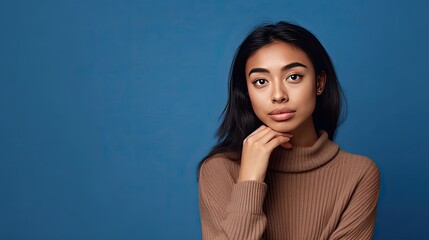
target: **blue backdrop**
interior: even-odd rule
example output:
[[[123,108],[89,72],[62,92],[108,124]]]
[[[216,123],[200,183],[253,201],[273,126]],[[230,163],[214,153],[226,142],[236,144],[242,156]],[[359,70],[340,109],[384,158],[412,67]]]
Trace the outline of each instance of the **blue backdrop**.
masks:
[[[331,55],[349,103],[349,116],[340,128],[336,140],[343,149],[371,157],[381,169],[382,179],[375,239],[421,239],[428,236],[429,166],[426,148],[429,132],[428,85],[429,28],[427,22],[428,3],[423,1],[207,1],[48,1],[1,1],[0,8],[0,239],[197,239],[201,238],[195,166],[215,142],[214,133],[219,123],[218,118],[226,101],[228,70],[236,47],[253,26],[268,21],[288,20],[304,26],[318,37]]]

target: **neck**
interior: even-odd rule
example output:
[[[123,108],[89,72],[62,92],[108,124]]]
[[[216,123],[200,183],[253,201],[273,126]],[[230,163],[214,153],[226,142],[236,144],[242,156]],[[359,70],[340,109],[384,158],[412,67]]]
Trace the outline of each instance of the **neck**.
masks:
[[[322,166],[333,159],[337,154],[339,150],[338,145],[333,142],[329,140],[327,132],[323,130],[320,131],[320,136],[316,142],[312,146],[308,147],[297,147],[295,146],[289,149],[286,149],[282,147],[277,147],[273,152],[270,157],[269,164],[270,168],[278,171],[289,172],[303,172],[311,170]]]
[[[308,147],[313,146],[314,143],[318,140],[318,136],[314,126],[312,118],[311,117],[299,127],[292,132],[293,136],[291,139],[290,143],[291,143],[293,147]]]

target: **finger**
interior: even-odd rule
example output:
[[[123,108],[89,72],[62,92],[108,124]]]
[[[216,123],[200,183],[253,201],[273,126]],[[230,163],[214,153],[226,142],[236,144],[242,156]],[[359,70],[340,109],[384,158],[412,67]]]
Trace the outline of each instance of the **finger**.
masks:
[[[287,133],[279,132],[275,131],[269,127],[265,126],[266,125],[262,125],[247,137],[245,138],[247,139],[251,137],[255,138],[253,140],[257,141],[270,132],[276,133],[274,134],[277,136],[281,136],[279,135],[285,136],[290,138],[294,136],[293,135],[289,133]],[[267,143],[270,139],[271,138],[265,138],[264,143]]]
[[[264,144],[268,143],[270,141],[274,138],[281,136],[285,137],[289,139],[291,138],[286,135],[272,130],[261,136],[259,139],[255,140]]]
[[[272,150],[273,149],[280,145],[285,145],[287,149],[288,148],[291,148],[292,146],[289,142],[290,138],[282,136],[279,136],[274,138],[266,144],[267,147]]]
[[[290,138],[293,137],[293,134],[285,132],[279,132],[272,129],[272,131],[276,132],[282,135],[290,137]]]
[[[289,142],[284,143],[279,145],[282,146],[284,148],[288,149],[292,148],[292,144]]]
[[[276,131],[269,127],[265,127],[265,128],[261,130],[268,129],[279,134],[280,135],[282,135],[290,137],[290,138],[293,137],[293,134],[285,132],[280,132]]]
[[[251,135],[257,134],[259,132],[264,131],[262,130],[269,128],[265,125],[262,125],[259,127],[250,134]]]
[[[293,136],[293,134],[289,133],[280,132],[276,132],[284,136],[286,136],[290,138],[294,137]]]
[[[257,137],[258,135],[256,134],[260,134],[260,133],[265,131],[269,131],[269,128],[267,126],[263,125],[260,126],[260,127],[253,132],[248,136],[245,138],[249,138],[256,135],[257,139],[259,137]]]

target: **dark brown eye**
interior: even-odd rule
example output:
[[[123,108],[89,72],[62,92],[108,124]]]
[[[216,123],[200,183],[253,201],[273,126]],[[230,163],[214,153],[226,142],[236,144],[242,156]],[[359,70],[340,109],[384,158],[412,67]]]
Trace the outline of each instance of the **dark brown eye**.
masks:
[[[291,75],[290,75],[288,79],[293,80],[291,81],[296,81],[300,79],[301,77],[302,79],[302,75],[297,74],[293,74]]]
[[[264,79],[258,79],[255,81],[254,82],[255,85],[260,85],[258,86],[263,85],[266,83],[266,80]]]

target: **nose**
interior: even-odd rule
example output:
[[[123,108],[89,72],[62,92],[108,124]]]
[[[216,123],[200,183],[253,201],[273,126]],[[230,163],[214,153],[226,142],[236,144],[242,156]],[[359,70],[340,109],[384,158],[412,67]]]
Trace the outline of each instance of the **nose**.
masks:
[[[285,87],[280,84],[275,84],[278,86],[274,86],[273,92],[272,95],[272,102],[275,103],[283,103],[288,101],[288,96],[286,92],[286,89],[283,88]]]

